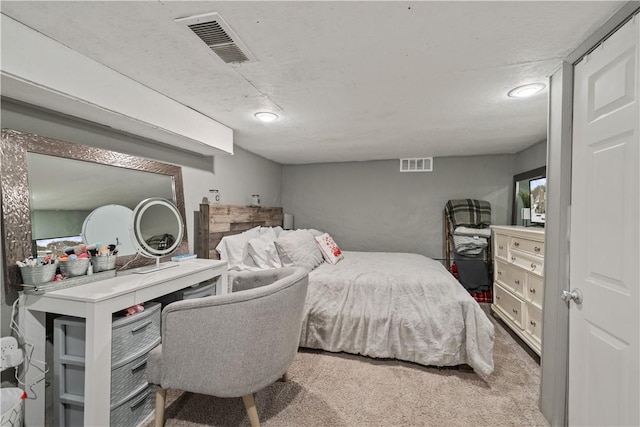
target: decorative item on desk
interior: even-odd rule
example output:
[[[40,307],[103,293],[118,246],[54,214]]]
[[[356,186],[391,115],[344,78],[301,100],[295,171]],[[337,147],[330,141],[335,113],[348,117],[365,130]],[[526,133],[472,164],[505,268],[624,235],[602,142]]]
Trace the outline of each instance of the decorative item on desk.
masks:
[[[188,260],[197,258],[197,254],[179,254],[181,255],[176,255],[171,257],[171,260],[175,262],[187,261]]]
[[[18,261],[17,264],[19,266],[23,284],[28,285],[33,285],[45,283],[53,281],[56,273],[57,265],[55,255],[53,257],[37,258],[28,258],[23,261]]]
[[[219,190],[215,189],[211,189],[210,188],[209,193],[211,193],[211,198],[209,199],[209,203],[216,204],[220,204],[221,202],[221,198]]]
[[[522,213],[523,225],[526,226],[527,226],[527,222],[531,219],[530,208],[528,207],[524,207],[526,208],[522,208]]]
[[[74,254],[67,257],[60,257],[58,262],[60,270],[63,275],[67,277],[74,277],[86,275],[90,261],[88,254],[85,253],[78,256]]]
[[[294,219],[293,215],[288,213],[284,213],[283,222],[283,229],[288,230],[289,230],[293,229],[294,225]]]
[[[91,263],[93,267],[93,272],[98,272],[110,270],[115,269],[117,256],[115,255],[108,254],[101,256],[91,256]]]
[[[255,194],[251,196],[252,198],[252,202],[251,206],[255,206],[258,207],[261,205],[260,198],[259,194]]]

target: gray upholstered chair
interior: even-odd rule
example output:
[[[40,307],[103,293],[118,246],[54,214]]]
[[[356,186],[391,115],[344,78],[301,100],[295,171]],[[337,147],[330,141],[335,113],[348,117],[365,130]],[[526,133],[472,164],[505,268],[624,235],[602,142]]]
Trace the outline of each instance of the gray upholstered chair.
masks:
[[[234,292],[229,294],[175,302],[166,306],[162,313],[162,344],[149,354],[147,365],[148,383],[157,384],[155,424],[159,427],[164,424],[164,414],[166,389],[171,388],[220,397],[242,397],[252,426],[260,426],[253,393],[284,377],[297,352],[300,336],[304,304],[308,283],[308,272],[302,268],[285,268],[256,272],[234,274],[233,279]]]

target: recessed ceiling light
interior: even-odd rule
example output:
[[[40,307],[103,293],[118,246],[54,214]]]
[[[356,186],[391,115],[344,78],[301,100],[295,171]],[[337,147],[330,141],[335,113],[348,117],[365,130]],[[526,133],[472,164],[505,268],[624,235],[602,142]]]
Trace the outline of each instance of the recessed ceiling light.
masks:
[[[254,117],[261,121],[266,122],[270,122],[274,121],[278,119],[278,115],[274,113],[270,112],[258,112],[254,114]]]
[[[536,94],[545,89],[546,85],[542,83],[534,83],[525,85],[515,88],[508,92],[508,97],[519,98],[524,98],[532,96]]]

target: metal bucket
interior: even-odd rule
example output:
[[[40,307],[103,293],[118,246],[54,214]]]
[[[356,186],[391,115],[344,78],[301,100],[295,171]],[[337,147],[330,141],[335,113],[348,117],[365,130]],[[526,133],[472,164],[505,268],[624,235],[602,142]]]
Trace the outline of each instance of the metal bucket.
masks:
[[[40,284],[50,282],[54,280],[56,269],[56,264],[45,264],[47,265],[28,266],[20,267],[20,271],[22,278],[23,283],[30,285]]]
[[[90,260],[87,258],[82,259],[78,259],[71,261],[58,261],[61,273],[68,277],[73,277],[85,275],[88,269],[89,264]]]
[[[110,255],[108,256],[91,256],[91,263],[93,267],[93,273],[115,269],[117,255]]]

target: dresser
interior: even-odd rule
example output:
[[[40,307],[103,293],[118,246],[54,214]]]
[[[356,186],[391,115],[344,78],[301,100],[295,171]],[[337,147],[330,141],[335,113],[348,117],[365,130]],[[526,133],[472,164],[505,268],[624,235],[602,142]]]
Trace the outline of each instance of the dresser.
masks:
[[[545,233],[544,228],[513,226],[492,226],[493,238],[493,256],[494,278],[493,288],[494,298],[491,311],[498,317],[522,339],[536,354],[541,355],[541,345],[544,275],[544,243]]]

